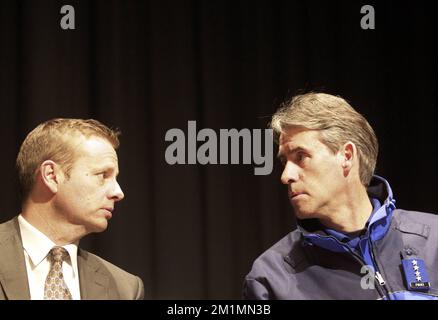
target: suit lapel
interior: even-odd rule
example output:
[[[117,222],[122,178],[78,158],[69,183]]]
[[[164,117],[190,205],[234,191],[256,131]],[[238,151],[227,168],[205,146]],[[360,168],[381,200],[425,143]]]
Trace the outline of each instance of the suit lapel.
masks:
[[[99,300],[118,299],[116,287],[113,278],[102,263],[96,257],[81,249],[78,250],[78,264],[80,285],[81,297],[82,300]]]
[[[22,244],[17,217],[2,225],[0,232],[0,283],[5,293],[7,299],[14,300],[30,300],[30,294]]]
[[[0,294],[2,289],[5,293],[6,298],[12,300],[30,300],[30,293],[21,237],[19,229],[18,219],[14,218],[0,226]],[[83,300],[119,299],[117,288],[112,275],[97,257],[79,248],[78,253],[78,266],[81,296]]]

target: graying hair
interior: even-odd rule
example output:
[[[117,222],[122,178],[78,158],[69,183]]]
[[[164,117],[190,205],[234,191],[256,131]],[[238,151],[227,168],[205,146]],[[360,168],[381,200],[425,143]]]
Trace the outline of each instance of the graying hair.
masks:
[[[273,116],[270,126],[274,131],[277,140],[282,132],[289,127],[300,127],[320,131],[321,135],[321,142],[325,144],[333,153],[337,153],[343,144],[349,141],[354,143],[358,151],[360,180],[364,186],[368,186],[370,182],[375,169],[378,152],[378,141],[374,131],[366,119],[341,97],[322,93],[316,93],[312,92],[307,94],[297,95],[290,100],[282,104]]]

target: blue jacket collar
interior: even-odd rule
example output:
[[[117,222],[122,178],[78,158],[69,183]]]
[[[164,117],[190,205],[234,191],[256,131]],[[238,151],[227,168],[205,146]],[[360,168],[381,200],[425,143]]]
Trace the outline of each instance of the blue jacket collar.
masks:
[[[371,241],[375,241],[383,238],[389,228],[391,221],[393,211],[395,207],[395,202],[391,188],[387,180],[379,176],[374,175],[368,188],[367,191],[373,205],[373,210],[366,225],[366,237],[370,237]],[[345,242],[340,242],[341,234],[338,230],[328,234],[326,228],[316,219],[309,219],[307,220],[298,220],[298,227],[302,233],[306,244],[318,246],[334,252],[348,252],[351,250],[349,240],[345,235]],[[334,236],[335,233],[340,236]],[[351,242],[356,244],[356,241]]]

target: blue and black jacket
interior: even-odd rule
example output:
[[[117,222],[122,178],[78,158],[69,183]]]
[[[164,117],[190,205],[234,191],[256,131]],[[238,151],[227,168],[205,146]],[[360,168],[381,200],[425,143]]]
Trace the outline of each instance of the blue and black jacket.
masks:
[[[396,209],[391,189],[388,182],[379,176],[374,176],[367,191],[373,206],[373,211],[362,234],[348,235],[326,228],[315,219],[300,220],[297,228],[256,259],[250,272],[245,278],[244,295],[246,299],[426,299],[438,299],[438,216],[432,214]]]

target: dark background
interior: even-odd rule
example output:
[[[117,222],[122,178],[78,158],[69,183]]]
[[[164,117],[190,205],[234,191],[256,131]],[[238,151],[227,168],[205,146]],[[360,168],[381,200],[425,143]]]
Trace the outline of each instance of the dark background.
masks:
[[[287,202],[285,189],[278,181],[281,169],[278,162],[270,176],[253,176],[253,165],[168,165],[163,157],[169,143],[164,140],[167,129],[179,128],[187,132],[187,120],[196,120],[198,129],[205,128],[266,128],[270,116],[284,99],[306,90],[322,91],[343,96],[370,121],[380,139],[380,151],[377,173],[387,178],[392,185],[398,207],[438,213],[435,184],[438,179],[438,134],[437,87],[436,13],[429,2],[379,1],[216,1],[212,0],[102,1],[2,0],[0,6],[0,105],[2,153],[0,165],[3,183],[0,192],[0,221],[5,221],[20,213],[17,181],[14,163],[19,146],[29,131],[41,122],[54,117],[95,118],[122,131],[122,143],[119,150],[120,182],[126,197],[118,206],[108,230],[102,234],[88,236],[81,242],[83,246],[142,278],[145,282],[147,299],[240,299],[243,280],[254,259],[294,227],[293,213]],[[361,30],[361,5],[374,5],[376,16],[376,30]],[[65,3],[75,7],[76,30],[62,30],[60,9]]]

